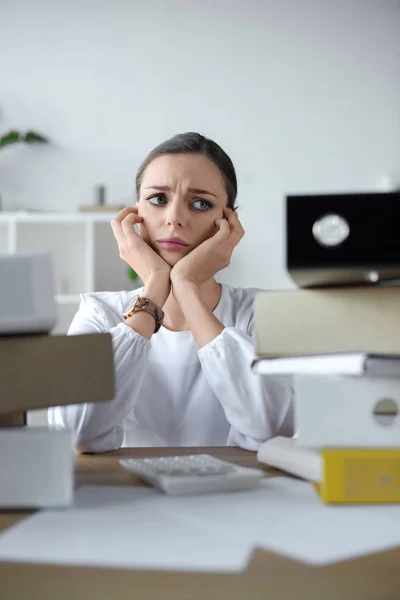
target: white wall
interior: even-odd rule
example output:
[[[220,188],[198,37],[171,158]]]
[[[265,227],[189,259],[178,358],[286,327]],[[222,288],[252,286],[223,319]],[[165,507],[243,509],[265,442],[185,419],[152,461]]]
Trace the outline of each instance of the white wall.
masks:
[[[33,127],[50,136],[55,144],[47,148],[14,148],[0,153],[0,193],[6,209],[22,207],[66,211],[94,201],[94,185],[106,183],[109,202],[132,202],[135,171],[142,158],[154,145],[179,131],[198,130],[218,141],[232,157],[239,175],[241,218],[247,233],[223,279],[238,286],[287,287],[290,283],[284,269],[283,240],[283,200],[286,192],[338,191],[374,188],[382,174],[400,175],[400,1],[391,0],[71,0],[0,0],[0,133],[10,126],[24,128]]]

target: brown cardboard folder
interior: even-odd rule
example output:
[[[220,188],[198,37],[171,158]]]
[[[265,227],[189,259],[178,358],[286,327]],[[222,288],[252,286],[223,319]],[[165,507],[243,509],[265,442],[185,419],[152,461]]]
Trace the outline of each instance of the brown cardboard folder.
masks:
[[[260,292],[255,298],[255,313],[256,351],[259,357],[273,358],[277,357],[350,352],[363,352],[375,354],[400,355],[400,286],[359,286],[346,287]]]
[[[49,336],[45,335],[27,336],[0,336],[0,414],[9,413],[52,406],[89,402],[110,401],[115,395],[113,356],[111,334],[105,333],[70,336]]]

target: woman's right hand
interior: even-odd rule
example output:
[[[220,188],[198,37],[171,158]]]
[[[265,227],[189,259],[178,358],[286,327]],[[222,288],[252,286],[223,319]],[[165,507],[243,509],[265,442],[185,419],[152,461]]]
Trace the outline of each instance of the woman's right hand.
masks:
[[[145,291],[145,295],[158,305],[162,307],[169,295],[170,291],[170,274],[171,268],[142,238],[134,229],[136,224],[140,224],[144,221],[138,214],[138,207],[127,207],[120,211],[116,217],[111,221],[111,226],[118,245],[120,257],[137,273],[144,283]]]

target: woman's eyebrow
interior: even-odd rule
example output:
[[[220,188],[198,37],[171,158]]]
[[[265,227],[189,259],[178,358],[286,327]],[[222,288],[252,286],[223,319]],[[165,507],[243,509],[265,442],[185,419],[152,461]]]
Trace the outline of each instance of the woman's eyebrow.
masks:
[[[210,191],[199,188],[191,188],[193,187],[189,188],[189,192],[195,193],[198,194],[203,194],[210,195],[216,197],[217,197],[214,193],[210,192]]]
[[[162,185],[150,185],[152,186],[148,186],[145,188],[143,189],[155,189],[163,191],[169,191],[172,189],[168,186]]]
[[[199,188],[190,187],[188,190],[189,192],[199,194],[204,194],[209,195],[214,197],[218,197],[213,193],[207,190]],[[171,191],[171,187],[170,186],[162,185],[152,185],[145,188],[146,189],[151,189],[163,191]]]

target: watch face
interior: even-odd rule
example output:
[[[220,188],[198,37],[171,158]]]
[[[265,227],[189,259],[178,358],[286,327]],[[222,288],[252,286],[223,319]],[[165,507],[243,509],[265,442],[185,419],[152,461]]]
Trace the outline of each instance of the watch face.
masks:
[[[136,308],[145,308],[148,304],[149,303],[147,298],[139,296],[134,306]]]
[[[155,332],[157,332],[162,324],[164,316],[162,309],[156,306],[152,301],[145,297],[139,296],[136,300],[135,304],[129,308],[127,312],[122,314],[125,320],[137,312],[142,311],[147,312],[153,316],[156,322]]]

